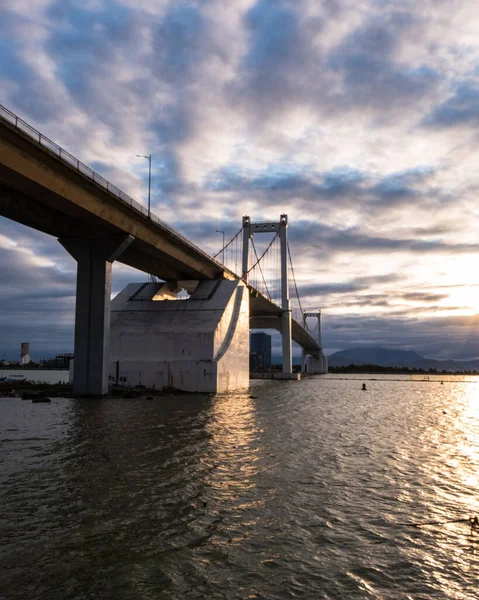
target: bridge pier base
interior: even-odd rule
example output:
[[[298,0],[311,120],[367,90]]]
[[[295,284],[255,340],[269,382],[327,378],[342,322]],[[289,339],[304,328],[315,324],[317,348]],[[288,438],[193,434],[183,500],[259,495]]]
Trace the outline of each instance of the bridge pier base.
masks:
[[[58,240],[77,262],[77,280],[75,322],[73,394],[80,396],[102,396],[108,393],[109,344],[110,334],[110,316],[111,274],[112,264],[132,242],[134,238],[128,235],[120,235],[98,239],[62,238]]]
[[[247,288],[242,281],[222,280],[199,281],[189,299],[177,299],[176,294],[182,287],[171,283],[130,284],[112,301],[110,374],[112,382],[131,387],[139,385],[158,390],[171,389],[192,392],[205,392],[214,393],[231,391],[249,387],[249,296]]]
[[[282,348],[282,372],[288,375],[292,373],[292,317],[291,310],[283,310],[281,317],[281,326]]]
[[[306,364],[303,372],[306,372],[310,374],[326,374],[328,371],[328,360],[321,350],[320,354],[308,356]]]

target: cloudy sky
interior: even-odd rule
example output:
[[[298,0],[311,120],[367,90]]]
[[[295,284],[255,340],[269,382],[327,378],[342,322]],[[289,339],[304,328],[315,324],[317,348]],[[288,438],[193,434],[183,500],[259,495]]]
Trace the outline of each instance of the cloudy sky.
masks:
[[[376,0],[0,0],[0,102],[138,200],[146,202],[147,162],[135,154],[153,154],[152,207],[157,214],[212,254],[221,248],[220,228],[229,238],[240,228],[242,215],[249,214],[255,220],[276,220],[283,211],[289,215],[291,248],[304,308],[322,308],[326,352],[366,344],[411,349],[434,358],[470,358],[479,356],[478,193],[479,183],[479,17],[474,0]],[[54,239],[0,217],[0,354],[16,359],[21,341],[31,341],[34,359],[72,349],[76,264]],[[117,292],[129,281],[144,280],[144,275],[115,263],[113,288]]]

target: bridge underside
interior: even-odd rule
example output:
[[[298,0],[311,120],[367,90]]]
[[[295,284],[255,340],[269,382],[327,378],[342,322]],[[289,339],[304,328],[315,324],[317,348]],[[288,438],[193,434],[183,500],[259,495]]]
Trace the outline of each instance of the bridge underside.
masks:
[[[282,333],[282,311],[279,307],[272,303],[264,296],[252,292],[250,300],[250,329],[274,329]],[[303,348],[307,354],[314,354],[318,353],[320,349],[318,344],[308,331],[301,326],[296,320],[292,319],[292,335],[293,341]]]
[[[47,149],[0,120],[0,215],[59,238],[72,237],[100,239],[106,236],[131,235],[135,240],[118,260],[139,270],[150,273],[164,280],[233,278],[235,277],[214,260],[169,228],[148,218],[148,216],[132,210],[128,204],[68,165]]]

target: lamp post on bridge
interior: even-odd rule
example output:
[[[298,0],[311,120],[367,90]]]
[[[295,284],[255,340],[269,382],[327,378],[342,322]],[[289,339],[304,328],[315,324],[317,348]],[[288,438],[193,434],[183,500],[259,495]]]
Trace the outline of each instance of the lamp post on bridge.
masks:
[[[135,155],[138,157],[145,158],[148,160],[149,164],[148,191],[148,219],[151,219],[151,154],[147,155]],[[148,281],[151,282],[155,282],[157,281],[154,275],[152,274],[148,274]]]
[[[224,267],[224,255],[225,237],[225,231],[223,230],[215,230],[215,232],[220,233],[222,233],[222,238],[223,242],[222,249],[222,263]]]
[[[148,218],[150,218],[151,212],[150,208],[151,190],[151,154],[149,155],[135,155],[138,157],[146,158],[149,162],[149,170],[148,189]]]

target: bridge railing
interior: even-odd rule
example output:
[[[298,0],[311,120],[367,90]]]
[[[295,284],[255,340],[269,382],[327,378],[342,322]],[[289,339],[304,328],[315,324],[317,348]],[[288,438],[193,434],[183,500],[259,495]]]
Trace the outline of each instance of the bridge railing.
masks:
[[[158,217],[153,213],[148,213],[147,208],[143,206],[68,152],[47,137],[42,134],[7,108],[0,104],[0,118],[14,126],[42,146],[54,154],[69,166],[77,171],[118,198],[118,199],[160,226],[163,229],[167,230],[171,235],[185,243],[197,252],[212,262],[216,263],[218,267],[226,270],[223,265],[213,258],[176,230]]]

